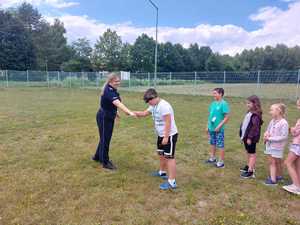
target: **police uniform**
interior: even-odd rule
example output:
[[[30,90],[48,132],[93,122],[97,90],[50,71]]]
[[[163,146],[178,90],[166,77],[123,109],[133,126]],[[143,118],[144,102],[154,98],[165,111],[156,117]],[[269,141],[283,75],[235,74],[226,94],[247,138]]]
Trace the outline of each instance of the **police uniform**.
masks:
[[[117,90],[108,84],[107,84],[104,89],[102,97],[101,95],[100,107],[97,113],[96,118],[97,123],[100,137],[100,139],[94,158],[95,160],[99,160],[104,165],[108,163],[109,163],[109,147],[113,131],[114,123],[115,118],[117,114],[117,108],[112,102],[116,100],[120,100],[121,102],[121,99]]]

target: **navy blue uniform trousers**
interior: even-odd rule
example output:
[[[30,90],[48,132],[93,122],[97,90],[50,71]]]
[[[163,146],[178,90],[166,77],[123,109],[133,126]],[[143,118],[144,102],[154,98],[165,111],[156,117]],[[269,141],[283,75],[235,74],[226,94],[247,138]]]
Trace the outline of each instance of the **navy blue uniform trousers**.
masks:
[[[101,109],[97,112],[96,119],[100,138],[97,149],[95,155],[95,159],[99,159],[100,163],[106,164],[109,160],[109,147],[113,131],[114,124],[114,120],[115,118],[110,115],[106,112]]]

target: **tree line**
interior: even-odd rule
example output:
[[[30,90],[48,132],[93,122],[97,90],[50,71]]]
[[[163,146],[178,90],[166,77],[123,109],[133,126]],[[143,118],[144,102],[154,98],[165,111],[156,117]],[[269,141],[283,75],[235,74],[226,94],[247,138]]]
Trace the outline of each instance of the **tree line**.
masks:
[[[51,24],[45,20],[39,12],[30,4],[24,3],[18,7],[4,10],[0,10],[0,70],[26,70],[99,71],[117,71],[150,72],[154,72],[154,62],[155,40],[147,35],[142,33],[133,44],[123,43],[120,36],[114,31],[109,29],[101,35],[93,46],[87,38],[80,38],[69,44],[65,36],[66,30],[63,23],[57,19]],[[180,44],[174,44],[167,42],[158,44],[158,71],[165,72],[209,71],[274,70],[295,70],[300,69],[300,46],[288,47],[283,44],[278,44],[274,47],[269,46],[246,50],[233,56],[227,55],[223,55],[213,51],[209,46],[200,46],[196,43],[192,44],[186,49]]]

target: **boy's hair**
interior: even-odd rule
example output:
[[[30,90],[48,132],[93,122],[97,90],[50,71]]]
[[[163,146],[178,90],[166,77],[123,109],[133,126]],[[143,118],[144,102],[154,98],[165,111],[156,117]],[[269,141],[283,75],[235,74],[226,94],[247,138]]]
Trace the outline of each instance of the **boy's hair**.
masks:
[[[224,94],[224,89],[222,88],[215,88],[212,90],[217,92],[217,93],[222,95],[223,98]]]
[[[286,108],[285,104],[281,103],[276,103],[271,106],[278,108],[280,112],[280,114],[284,117],[286,112]]]
[[[259,115],[262,115],[262,112],[260,100],[258,97],[259,96],[253,95],[249,97],[248,96],[247,100],[252,103],[253,103],[253,112]]]
[[[144,92],[143,100],[147,103],[151,100],[158,97],[158,95],[155,89],[153,88],[148,88],[150,89],[146,90],[145,94]]]

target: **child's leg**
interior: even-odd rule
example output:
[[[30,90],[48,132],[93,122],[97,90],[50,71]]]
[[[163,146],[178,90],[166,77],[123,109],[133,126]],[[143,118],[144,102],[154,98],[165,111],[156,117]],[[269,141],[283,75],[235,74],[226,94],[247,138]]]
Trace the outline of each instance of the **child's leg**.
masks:
[[[289,153],[286,160],[284,162],[288,170],[289,176],[291,177],[293,184],[300,187],[297,171],[297,158],[298,158],[293,152],[289,152]]]
[[[224,161],[225,152],[224,148],[220,148],[222,149],[219,149],[220,153],[220,160],[223,161]]]
[[[171,180],[175,179],[176,175],[176,160],[174,159],[166,159],[168,168],[168,173],[170,181]]]
[[[256,162],[256,155],[255,153],[253,154],[248,154],[248,164],[249,168],[248,171],[254,171]]]
[[[276,160],[276,177],[280,177],[278,176],[282,177],[283,175],[283,160],[279,158],[274,159]]]
[[[211,159],[215,158],[216,152],[216,146],[215,145],[211,145],[210,156]]]
[[[276,166],[276,159],[269,155],[269,167],[271,180],[274,182],[276,182],[276,173],[277,175]]]
[[[297,173],[295,185],[300,188],[300,157],[298,156],[297,155],[296,166],[296,173]]]
[[[167,164],[167,160],[163,155],[159,155],[160,159],[160,171],[167,171],[168,168]]]
[[[225,152],[224,147],[224,131],[219,131],[218,133],[217,131],[216,138],[216,143],[217,141],[216,145],[220,152],[220,161],[224,161]]]

